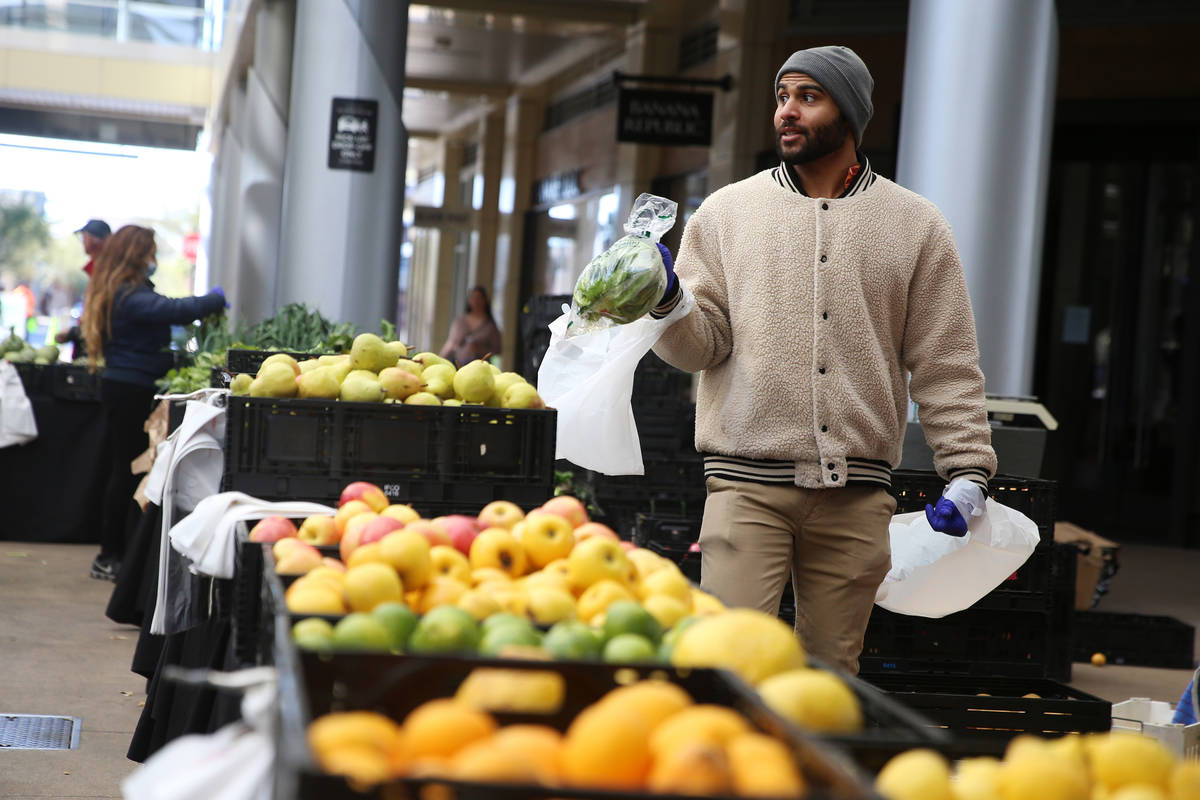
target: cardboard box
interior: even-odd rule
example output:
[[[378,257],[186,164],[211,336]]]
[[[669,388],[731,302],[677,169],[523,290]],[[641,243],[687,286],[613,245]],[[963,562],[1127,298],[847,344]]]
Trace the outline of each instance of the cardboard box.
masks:
[[[1185,725],[1170,722],[1175,708],[1170,703],[1142,698],[1133,698],[1112,705],[1112,730],[1129,730],[1157,739],[1179,757],[1193,759],[1200,758],[1200,723]]]
[[[1119,544],[1068,522],[1056,522],[1054,528],[1054,539],[1056,543],[1067,543],[1074,544],[1078,550],[1076,574],[1075,610],[1085,610],[1091,608],[1097,585],[1107,565],[1114,567]]]

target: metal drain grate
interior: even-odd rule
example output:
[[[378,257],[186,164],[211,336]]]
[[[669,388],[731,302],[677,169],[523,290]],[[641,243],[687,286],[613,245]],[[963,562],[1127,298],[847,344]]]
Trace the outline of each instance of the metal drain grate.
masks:
[[[78,747],[81,725],[81,718],[48,715],[4,714],[0,713],[0,749],[23,749],[46,750],[74,749]]]

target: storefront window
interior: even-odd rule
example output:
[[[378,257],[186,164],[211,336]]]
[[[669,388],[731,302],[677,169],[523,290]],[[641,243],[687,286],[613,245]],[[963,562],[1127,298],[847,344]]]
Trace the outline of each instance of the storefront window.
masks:
[[[619,193],[615,189],[601,194],[595,194],[551,206],[536,215],[535,239],[532,243],[535,255],[534,272],[532,285],[534,294],[570,294],[578,277],[591,258],[606,249],[625,232],[616,215],[619,204]]]

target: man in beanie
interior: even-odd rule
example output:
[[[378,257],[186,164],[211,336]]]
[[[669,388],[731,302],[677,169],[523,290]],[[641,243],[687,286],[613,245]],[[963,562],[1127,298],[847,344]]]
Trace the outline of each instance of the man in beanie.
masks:
[[[686,225],[676,263],[663,247],[669,289],[653,315],[663,317],[690,291],[696,307],[667,330],[654,349],[659,356],[681,369],[699,373],[695,445],[704,456],[708,495],[700,537],[703,586],[728,604],[776,612],[789,575],[795,591],[797,633],[811,654],[855,674],[876,591],[890,566],[889,524],[896,504],[889,492],[892,470],[899,464],[910,394],[934,454],[935,468],[953,489],[926,513],[937,530],[960,536],[979,507],[997,462],[991,446],[973,318],[961,264],[948,223],[931,202],[874,173],[858,148],[872,113],[873,80],[864,62],[847,47],[827,46],[795,52],[777,72],[774,123],[780,165],[720,189],[705,200]]]

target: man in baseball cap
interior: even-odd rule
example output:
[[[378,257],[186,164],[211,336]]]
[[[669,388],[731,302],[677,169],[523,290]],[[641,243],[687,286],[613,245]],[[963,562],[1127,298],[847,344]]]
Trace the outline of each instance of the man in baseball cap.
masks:
[[[949,225],[931,202],[873,172],[859,146],[871,116],[873,80],[861,58],[843,45],[797,50],[775,75],[773,124],[780,164],[713,192],[687,220],[674,269],[669,251],[662,254],[669,289],[651,315],[662,318],[691,294],[695,306],[666,329],[653,350],[673,366],[699,374],[694,442],[704,459],[707,494],[700,534],[701,586],[728,605],[751,607],[775,615],[789,579],[794,593],[796,632],[810,654],[854,674],[876,594],[890,566],[889,524],[897,504],[889,492],[903,443],[909,397],[916,402],[938,473],[957,491],[981,497],[996,468],[967,285]],[[929,511],[931,528],[950,535],[965,534],[972,509],[958,510],[952,491]]]
[[[111,233],[111,227],[101,219],[89,219],[81,228],[76,230],[75,234],[79,236],[84,250],[89,259],[82,269],[90,278],[93,271],[96,257],[100,252]],[[66,330],[58,332],[55,336],[56,343],[63,344],[69,342],[73,345],[73,358],[78,358],[85,355],[85,346],[80,327],[75,325]]]

